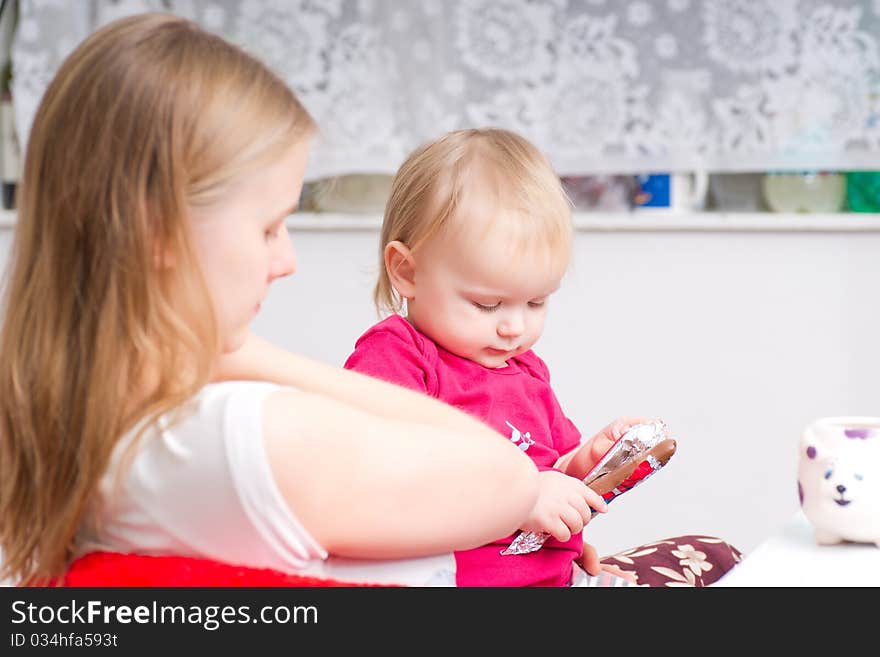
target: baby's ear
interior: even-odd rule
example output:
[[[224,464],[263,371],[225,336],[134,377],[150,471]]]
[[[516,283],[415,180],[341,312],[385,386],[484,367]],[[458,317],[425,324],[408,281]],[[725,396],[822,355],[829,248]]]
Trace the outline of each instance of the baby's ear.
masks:
[[[392,286],[402,298],[412,299],[415,295],[415,260],[411,250],[402,242],[395,240],[386,245],[384,251],[384,263]]]

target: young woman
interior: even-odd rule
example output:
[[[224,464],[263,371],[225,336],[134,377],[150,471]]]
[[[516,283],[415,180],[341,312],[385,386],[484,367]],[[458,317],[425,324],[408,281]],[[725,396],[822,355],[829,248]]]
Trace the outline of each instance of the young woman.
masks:
[[[29,136],[14,245],[6,281],[0,342],[0,576],[25,584],[41,583],[64,573],[73,557],[94,550],[205,557],[234,564],[294,572],[314,571],[329,557],[400,559],[478,546],[521,525],[537,500],[538,472],[531,460],[499,433],[441,402],[368,377],[277,350],[247,333],[273,280],[294,273],[295,257],[284,222],[300,196],[314,122],[289,89],[258,60],[186,20],[164,14],[144,14],[112,23],[92,35],[67,58],[44,95]],[[261,377],[289,385],[240,380]]]

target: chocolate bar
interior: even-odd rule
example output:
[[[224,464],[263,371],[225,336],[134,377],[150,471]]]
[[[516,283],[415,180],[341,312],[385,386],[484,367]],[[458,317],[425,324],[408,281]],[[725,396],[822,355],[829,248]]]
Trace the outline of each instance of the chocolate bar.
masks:
[[[675,452],[677,442],[669,437],[667,425],[661,419],[633,426],[607,450],[583,480],[591,489],[600,494],[607,503],[631,489],[665,466]],[[521,532],[501,554],[527,554],[540,549],[548,537],[549,533]],[[597,515],[594,509],[592,516]]]

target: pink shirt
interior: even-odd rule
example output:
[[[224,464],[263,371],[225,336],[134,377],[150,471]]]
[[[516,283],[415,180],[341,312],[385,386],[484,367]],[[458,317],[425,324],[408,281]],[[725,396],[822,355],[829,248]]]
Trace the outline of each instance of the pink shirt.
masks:
[[[531,457],[540,470],[551,469],[560,456],[579,445],[581,433],[564,414],[550,386],[548,367],[532,350],[509,360],[506,368],[491,369],[448,352],[421,333],[402,317],[393,315],[372,327],[360,337],[345,367],[430,395],[471,414],[507,436]],[[551,537],[540,550],[526,555],[500,555],[501,551],[510,544],[516,534],[500,538],[485,546],[456,553],[456,585],[461,586],[564,586],[570,583],[573,561],[582,553],[582,537],[579,532],[564,544]]]

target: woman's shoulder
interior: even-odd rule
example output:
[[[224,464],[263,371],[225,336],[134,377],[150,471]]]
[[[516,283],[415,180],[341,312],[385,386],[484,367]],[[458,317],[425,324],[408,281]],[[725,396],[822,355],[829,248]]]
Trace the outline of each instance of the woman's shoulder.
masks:
[[[237,434],[252,435],[259,430],[266,401],[272,393],[285,387],[270,382],[237,380],[207,384],[187,402],[161,415],[152,426],[147,426],[144,431],[145,435],[156,433],[164,439],[152,443],[153,450],[167,448],[169,443],[183,442],[192,448],[211,451]],[[140,432],[136,430],[129,433],[130,437]],[[122,441],[122,450],[127,441]]]
[[[208,384],[199,391],[194,399],[199,408],[211,407],[217,405],[225,405],[244,397],[263,397],[280,388],[285,387],[274,383],[262,381],[233,380],[213,383]]]
[[[141,441],[141,451],[149,446],[153,449],[161,449],[170,442],[184,441],[191,447],[199,445],[205,448],[218,442],[231,430],[242,429],[241,424],[247,425],[246,431],[250,431],[251,425],[260,421],[265,401],[271,393],[285,387],[273,383],[258,381],[226,381],[207,384],[185,403],[164,413],[153,422],[135,427],[117,447],[117,451],[124,451],[133,437],[156,435],[163,439],[156,441]]]
[[[327,557],[324,551],[301,525],[277,489],[262,441],[264,407],[273,392],[285,387],[263,382],[231,381],[207,385],[184,404],[142,428],[138,444],[130,454],[127,441],[121,441],[100,484],[96,502],[85,519],[80,541],[85,549],[101,549],[209,556],[233,563],[295,571],[311,560]]]

